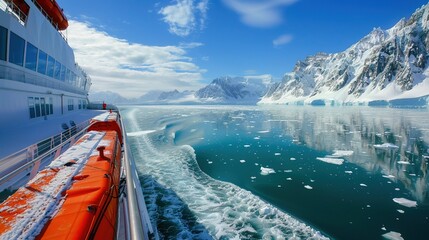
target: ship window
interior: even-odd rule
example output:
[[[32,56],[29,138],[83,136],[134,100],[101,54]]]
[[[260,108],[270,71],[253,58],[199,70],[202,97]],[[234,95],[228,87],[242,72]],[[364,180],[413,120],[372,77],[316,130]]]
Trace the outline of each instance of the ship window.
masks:
[[[54,78],[58,80],[60,80],[61,67],[61,63],[57,61],[55,62],[54,73]]]
[[[35,109],[34,98],[32,97],[28,97],[28,102],[29,110],[30,118],[35,118]]]
[[[36,71],[37,56],[38,50],[35,46],[28,42],[27,43],[26,58],[25,63],[25,67],[31,70]]]
[[[42,74],[46,74],[47,60],[47,54],[44,52],[40,50],[39,49],[38,63],[37,68],[37,72],[41,73]]]
[[[60,76],[61,81],[65,81],[66,67],[63,65],[61,65],[61,78]]]
[[[17,35],[15,33],[11,32],[10,37],[10,45],[9,62],[22,66],[23,66],[24,54],[25,43],[24,39],[23,39]]]
[[[45,116],[47,115],[46,113],[46,109],[45,98],[40,98],[41,114],[41,116]]]
[[[72,99],[68,99],[68,111],[70,111],[74,110],[74,100]]]
[[[66,82],[71,83],[73,82],[71,78],[71,72],[67,67],[66,72]]]
[[[53,114],[53,100],[50,96],[49,101],[49,111],[50,109],[49,114]]]
[[[0,27],[0,60],[6,61],[7,51],[7,42],[8,30],[5,28],[1,26]]]
[[[53,77],[54,75],[54,71],[55,59],[48,55],[47,73],[48,76]]]
[[[40,117],[41,115],[40,103],[40,99],[37,97],[33,98],[35,99],[35,109],[36,117]]]

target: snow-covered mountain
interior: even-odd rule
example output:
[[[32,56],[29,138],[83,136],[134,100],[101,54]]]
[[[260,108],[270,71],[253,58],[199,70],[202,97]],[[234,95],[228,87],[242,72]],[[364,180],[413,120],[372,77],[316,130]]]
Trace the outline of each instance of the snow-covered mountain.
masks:
[[[271,75],[263,75],[259,76],[236,77],[234,78],[226,77],[217,78],[208,85],[196,91],[181,91],[175,90],[166,92],[156,91],[149,92],[138,98],[129,99],[125,98],[118,94],[109,91],[97,92],[91,92],[89,96],[90,101],[100,102],[104,101],[108,103],[119,104],[255,104],[260,100],[267,90],[272,84],[272,79]]]
[[[264,76],[240,77],[223,77],[214,79],[210,84],[203,88],[195,92],[195,96],[203,103],[242,104],[253,104],[257,103],[266,92],[272,83],[272,79],[270,75],[262,75]]]
[[[343,52],[333,54],[319,53],[297,63],[293,71],[284,75],[282,82],[273,85],[259,103],[264,104],[270,103],[281,104],[319,104],[324,105],[363,104],[387,103],[392,100],[416,98],[425,102],[429,93],[429,34],[429,3],[416,11],[408,20],[402,19],[395,26],[388,30],[375,29],[361,40]]]

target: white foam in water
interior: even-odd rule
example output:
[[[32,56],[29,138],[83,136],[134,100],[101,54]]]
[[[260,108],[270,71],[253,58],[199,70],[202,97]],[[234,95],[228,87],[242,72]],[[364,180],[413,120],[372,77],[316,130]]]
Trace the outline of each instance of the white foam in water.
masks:
[[[315,158],[320,161],[321,161],[332,164],[338,165],[342,165],[344,161],[344,159],[336,158],[332,158],[324,157],[326,158],[319,157]]]
[[[129,144],[137,147],[132,149],[140,177],[143,179],[145,197],[151,220],[157,222],[168,222],[170,230],[164,229],[164,238],[209,239],[292,239],[293,237],[301,239],[327,239],[318,231],[267,203],[248,191],[226,182],[214,180],[199,169],[193,147],[187,145],[183,146],[174,145],[171,139],[167,140],[151,135],[144,135],[140,138],[130,139]],[[128,116],[122,116],[129,118],[129,129],[139,129],[139,116],[131,110]],[[274,173],[274,169],[261,167],[261,173]],[[195,215],[194,224],[190,224],[187,218],[191,215]],[[162,225],[152,224],[157,232],[161,232]],[[180,235],[167,235],[171,233],[180,233]],[[188,208],[191,214],[184,212]],[[158,201],[162,201],[162,205],[158,205]],[[142,115],[147,113],[142,111]]]
[[[389,232],[384,234],[383,233],[382,237],[389,240],[404,240],[404,239],[401,235],[400,233],[392,231]]]
[[[275,170],[271,168],[268,168],[260,167],[261,173],[259,174],[263,175],[267,175],[275,173]]]
[[[146,130],[148,131],[143,131],[133,132],[127,133],[127,136],[131,137],[145,135],[143,134],[148,134],[154,132],[154,130]]]
[[[394,198],[393,201],[403,206],[408,207],[417,207],[417,203],[418,202],[414,201],[404,198]]]

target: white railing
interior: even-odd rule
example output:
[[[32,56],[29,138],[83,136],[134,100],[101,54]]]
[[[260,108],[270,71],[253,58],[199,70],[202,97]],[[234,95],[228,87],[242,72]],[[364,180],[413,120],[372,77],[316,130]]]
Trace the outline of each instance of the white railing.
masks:
[[[64,147],[70,146],[77,139],[84,134],[89,125],[89,120],[78,125],[73,126],[59,134],[46,139],[19,151],[8,156],[0,160],[0,192],[6,189],[15,189],[26,183],[28,181],[43,167],[51,162],[56,157],[60,155]]]
[[[0,0],[0,9],[4,10],[4,11],[9,13],[16,17],[21,24],[24,25],[25,25],[27,18],[27,16],[13,1],[9,0]]]
[[[147,210],[144,199],[137,171],[134,160],[128,146],[125,134],[124,134],[123,139],[123,146],[124,152],[123,157],[123,161],[126,177],[127,201],[128,213],[128,217],[129,229],[127,229],[130,239],[134,240],[147,239],[159,239],[158,235],[154,233]],[[121,127],[124,133],[125,133],[125,128],[121,119]]]

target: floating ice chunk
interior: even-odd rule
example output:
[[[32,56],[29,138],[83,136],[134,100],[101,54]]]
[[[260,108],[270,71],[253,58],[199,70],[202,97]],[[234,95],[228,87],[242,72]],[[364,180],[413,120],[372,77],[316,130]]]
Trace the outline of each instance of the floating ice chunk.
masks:
[[[289,173],[293,171],[294,170],[284,170],[285,173]]]
[[[285,180],[291,181],[293,179],[289,177],[290,178],[288,178]]]
[[[251,176],[251,179],[256,179],[256,177],[255,176]]]
[[[386,228],[384,227],[380,228],[385,231],[386,231]]]
[[[404,238],[402,238],[401,234],[397,232],[391,231],[390,232],[383,234],[382,237],[389,240],[404,240]]]
[[[260,167],[261,173],[259,174],[263,175],[267,175],[275,173],[274,169],[270,168],[268,168]]]
[[[400,209],[397,209],[398,212],[402,214],[406,212],[405,211]]]
[[[303,187],[310,190],[314,188],[308,185],[306,185]]]
[[[282,155],[280,154],[282,153],[276,153],[273,155],[278,156]]]
[[[258,133],[269,133],[271,131],[267,130],[261,130],[263,131],[258,131]]]
[[[320,161],[321,161],[332,164],[338,165],[342,165],[344,161],[344,159],[338,158],[330,158],[324,157],[326,158],[317,157],[316,159]]]
[[[212,164],[213,162],[212,161],[208,161],[208,164]]]
[[[417,207],[417,203],[418,202],[414,201],[404,198],[393,198],[393,201],[403,206],[408,207]]]
[[[391,175],[382,175],[382,177],[390,179],[395,179],[395,176]]]
[[[400,188],[395,188],[395,191],[400,191]]]
[[[291,161],[295,161],[297,159],[292,157],[290,159]]]
[[[332,157],[340,157],[349,156],[353,155],[354,151],[350,150],[334,150],[334,154],[333,152]]]
[[[399,161],[396,163],[400,164],[409,165],[410,163],[411,162],[403,161]]]
[[[365,187],[367,187],[367,185],[362,183],[361,182],[360,186]]]
[[[350,174],[354,173],[351,171],[345,171],[345,173]]]
[[[243,160],[240,160],[240,163],[245,163],[247,161]]]
[[[249,145],[244,145],[245,148],[249,148],[251,146]]]
[[[382,144],[372,145],[375,147],[373,148],[384,150],[394,149],[398,149],[399,147],[391,143],[386,143]]]
[[[260,137],[254,137],[254,140],[260,140]]]

